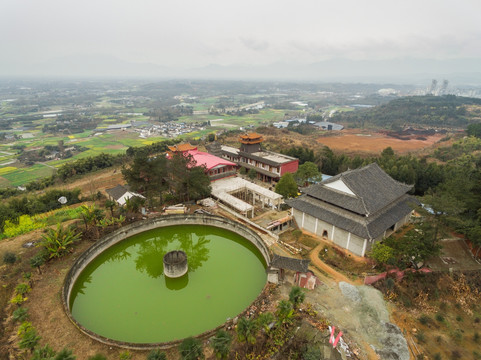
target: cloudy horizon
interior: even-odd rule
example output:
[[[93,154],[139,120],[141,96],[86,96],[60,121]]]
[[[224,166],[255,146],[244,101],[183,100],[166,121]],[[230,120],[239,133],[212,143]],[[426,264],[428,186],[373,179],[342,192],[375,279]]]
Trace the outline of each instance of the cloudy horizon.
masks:
[[[352,62],[367,61],[388,61],[394,59],[431,59],[435,61],[450,61],[462,59],[481,59],[481,28],[478,23],[478,15],[481,11],[481,2],[476,0],[442,1],[425,0],[421,1],[408,0],[400,2],[344,0],[334,1],[305,0],[300,2],[284,0],[245,1],[239,2],[213,0],[202,2],[195,1],[111,0],[74,2],[62,0],[7,0],[0,3],[0,23],[2,56],[0,60],[0,74],[5,75],[25,72],[46,71],[41,67],[53,61],[58,68],[64,58],[66,70],[72,58],[89,58],[117,59],[123,63],[152,64],[156,66],[183,69],[205,67],[213,64],[224,66],[262,66],[281,63],[302,65],[328,61],[334,59],[345,59]]]

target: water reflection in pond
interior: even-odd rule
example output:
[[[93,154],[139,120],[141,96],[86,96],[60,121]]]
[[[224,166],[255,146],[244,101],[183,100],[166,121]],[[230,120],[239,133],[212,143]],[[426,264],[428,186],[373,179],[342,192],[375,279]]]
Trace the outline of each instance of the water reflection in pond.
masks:
[[[145,232],[129,238],[109,248],[92,261],[80,275],[70,296],[71,310],[74,318],[89,330],[112,339],[131,342],[163,342],[182,338],[197,334],[222,324],[227,318],[236,316],[258,295],[266,281],[265,263],[257,249],[249,242],[233,232],[209,226],[188,225],[166,227]],[[182,250],[187,253],[189,272],[178,279],[166,279],[163,275],[163,256],[171,250]]]

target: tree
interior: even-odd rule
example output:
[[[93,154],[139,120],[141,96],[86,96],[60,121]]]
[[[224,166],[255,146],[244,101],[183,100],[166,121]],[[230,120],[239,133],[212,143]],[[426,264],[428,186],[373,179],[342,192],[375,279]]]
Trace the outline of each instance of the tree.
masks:
[[[109,209],[112,217],[114,217],[114,208],[116,207],[117,203],[116,201],[108,199],[108,200],[105,201],[105,207]]]
[[[419,265],[424,263],[429,258],[438,255],[440,251],[441,247],[437,238],[433,235],[435,231],[429,223],[424,222],[417,225],[416,228],[408,231],[399,238],[393,235],[383,240],[382,244],[376,242],[370,255],[379,263],[384,264],[394,263],[401,267],[411,266],[417,269]]]
[[[130,168],[123,168],[122,173],[124,178],[134,191],[138,192],[147,198],[152,207],[154,197],[158,197],[161,204],[162,204],[162,194],[168,187],[168,182],[169,178],[167,166],[168,159],[164,156],[158,156],[154,158],[148,157],[147,153],[137,153]]]
[[[179,350],[182,360],[191,360],[204,359],[203,350],[201,341],[197,339],[192,337],[187,337],[189,338],[185,338],[179,346]]]
[[[273,322],[275,318],[274,319],[274,315],[270,312],[264,312],[259,315],[257,319],[258,326],[263,329],[267,335],[270,331],[270,326]]]
[[[294,314],[294,310],[290,301],[286,300],[281,300],[278,305],[277,307],[276,316],[277,314],[278,321],[277,321],[279,325],[288,324],[292,322],[292,318]]]
[[[87,359],[90,360],[107,360],[107,358],[102,354],[97,354],[92,356],[91,356]]]
[[[196,201],[210,196],[211,192],[211,185],[209,177],[206,175],[203,167],[194,167],[189,170],[187,179],[186,180],[187,197],[187,201],[193,200]]]
[[[372,247],[371,252],[370,250],[369,256],[373,259],[379,264],[387,264],[394,260],[394,249],[383,242],[376,242]]]
[[[93,204],[89,206],[85,205],[82,205],[81,208],[82,210],[81,215],[85,225],[86,231],[88,231],[89,227],[94,226],[96,226],[98,221],[102,219],[104,215],[103,211],[101,209],[97,208],[95,204]]]
[[[474,136],[480,138],[481,138],[481,123],[472,123],[467,126],[467,134],[470,136]]]
[[[150,351],[147,357],[147,360],[167,360],[167,357],[165,353],[160,351],[160,349],[154,349]]]
[[[68,251],[70,246],[76,241],[80,238],[80,233],[76,233],[72,230],[64,227],[58,223],[56,229],[47,228],[47,233],[43,235],[39,245],[45,248],[49,255],[49,258],[58,258],[64,255]]]
[[[232,339],[231,335],[227,332],[221,329],[219,329],[216,333],[215,337],[213,337],[211,342],[211,346],[216,354],[217,358],[222,359],[226,359],[228,356],[230,351],[230,347]]]
[[[275,188],[275,192],[281,195],[285,198],[290,198],[297,197],[298,193],[298,189],[297,184],[292,173],[287,173],[282,176],[277,184],[276,184]]]
[[[299,186],[305,186],[310,183],[320,181],[321,175],[317,166],[317,165],[311,162],[305,162],[304,164],[300,165],[297,171],[294,176],[296,181]]]
[[[252,180],[256,179],[257,175],[257,173],[255,169],[250,169],[247,174],[247,176],[248,176],[250,180]]]
[[[298,308],[300,304],[304,302],[305,298],[305,294],[303,290],[298,286],[293,286],[289,294],[289,300],[292,304],[294,311]]]
[[[40,251],[39,253],[30,259],[30,266],[34,268],[37,268],[38,273],[41,274],[42,274],[41,269],[40,267],[45,264],[46,258],[47,256],[44,251]]]
[[[241,342],[246,342],[250,344],[255,344],[256,340],[256,336],[258,328],[257,322],[252,319],[248,319],[244,317],[241,317],[238,322],[236,332],[237,332],[238,340]]]

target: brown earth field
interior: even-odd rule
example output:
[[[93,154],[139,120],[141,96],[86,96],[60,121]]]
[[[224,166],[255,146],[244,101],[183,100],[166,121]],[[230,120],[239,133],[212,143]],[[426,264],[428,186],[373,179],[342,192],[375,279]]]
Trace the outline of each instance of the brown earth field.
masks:
[[[446,135],[441,134],[437,134],[430,136],[424,136],[425,140],[418,139],[413,135],[407,140],[403,140],[391,137],[379,132],[372,131],[368,132],[360,129],[343,130],[336,135],[317,138],[317,142],[329,147],[331,150],[352,153],[378,154],[382,152],[385,148],[390,147],[398,154],[413,152],[419,152],[431,147]]]

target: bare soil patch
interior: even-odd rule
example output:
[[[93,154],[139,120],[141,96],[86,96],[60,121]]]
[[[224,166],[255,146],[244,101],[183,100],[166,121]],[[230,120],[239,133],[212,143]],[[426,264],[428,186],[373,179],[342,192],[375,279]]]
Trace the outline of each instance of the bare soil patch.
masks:
[[[118,168],[110,168],[105,170],[99,171],[91,175],[83,177],[77,180],[68,183],[62,186],[63,188],[70,189],[79,188],[84,196],[96,194],[99,191],[105,193],[105,189],[112,188],[117,185],[126,183],[125,182],[122,175],[121,170],[118,166]]]
[[[429,267],[434,270],[445,271],[450,269],[457,270],[481,270],[481,264],[475,261],[468,247],[463,239],[447,239],[441,241],[442,249],[440,255],[429,260],[428,263]]]
[[[349,129],[341,132],[336,135],[317,138],[318,143],[327,146],[333,150],[345,152],[372,154],[380,154],[385,148],[390,147],[397,153],[404,153],[420,151],[431,147],[446,135],[438,134],[423,137],[423,139],[411,136],[405,140],[394,138],[380,132],[374,132],[362,131],[358,129]]]
[[[126,146],[119,144],[115,145],[108,145],[104,147],[107,149],[114,149],[116,150],[128,148]]]

